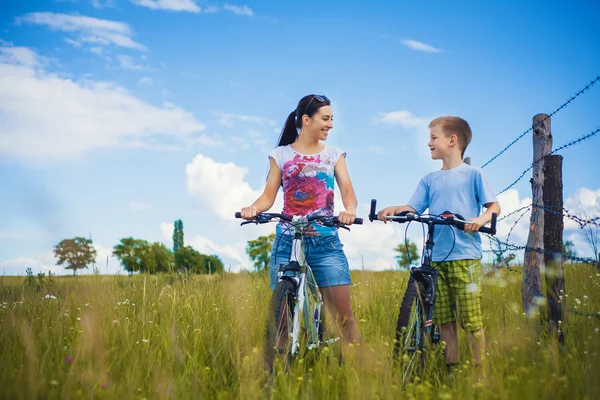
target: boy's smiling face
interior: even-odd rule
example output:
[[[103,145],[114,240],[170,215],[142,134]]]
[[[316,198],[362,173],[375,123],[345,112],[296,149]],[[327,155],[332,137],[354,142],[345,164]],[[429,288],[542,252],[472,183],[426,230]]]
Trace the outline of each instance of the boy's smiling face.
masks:
[[[432,159],[436,160],[438,159],[442,159],[449,154],[452,150],[457,148],[457,139],[456,134],[446,135],[439,126],[434,126],[436,127],[430,128],[430,140],[428,144],[431,154]]]

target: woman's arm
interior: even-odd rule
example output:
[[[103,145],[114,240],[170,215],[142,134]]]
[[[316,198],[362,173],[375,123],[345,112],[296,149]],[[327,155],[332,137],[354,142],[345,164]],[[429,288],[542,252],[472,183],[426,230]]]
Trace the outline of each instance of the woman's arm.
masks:
[[[347,168],[345,158],[343,155],[334,167],[335,178],[340,189],[342,200],[345,210],[340,212],[338,218],[342,224],[352,224],[356,217],[357,199]]]
[[[270,209],[274,203],[281,183],[282,177],[281,171],[273,158],[270,158],[270,169],[265,188],[262,195],[251,205],[241,209],[242,218],[249,219],[253,218],[260,212],[264,212]]]

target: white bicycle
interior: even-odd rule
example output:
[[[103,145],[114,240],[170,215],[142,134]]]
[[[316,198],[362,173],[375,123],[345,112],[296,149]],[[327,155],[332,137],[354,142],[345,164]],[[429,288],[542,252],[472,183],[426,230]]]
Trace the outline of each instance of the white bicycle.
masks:
[[[323,309],[323,299],[310,267],[306,262],[303,245],[304,229],[310,224],[314,223],[332,227],[348,229],[345,225],[341,224],[337,217],[312,215],[307,217],[292,217],[281,214],[267,213],[259,213],[254,219],[243,222],[242,225],[250,223],[265,223],[282,220],[288,222],[294,231],[294,235],[289,263],[280,265],[278,271],[278,280],[272,296],[266,330],[265,367],[272,371],[276,354],[281,357],[285,365],[291,364],[296,356],[304,349],[309,351],[338,340],[339,338],[325,339],[325,319]],[[363,224],[362,218],[356,218],[353,224]],[[236,213],[236,218],[241,218],[241,213]]]

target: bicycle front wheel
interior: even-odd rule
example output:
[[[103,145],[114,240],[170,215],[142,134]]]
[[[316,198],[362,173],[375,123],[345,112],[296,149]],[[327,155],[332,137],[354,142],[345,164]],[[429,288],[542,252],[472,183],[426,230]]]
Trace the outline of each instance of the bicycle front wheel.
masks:
[[[269,315],[267,321],[265,356],[265,367],[272,372],[276,356],[281,356],[285,365],[292,359],[292,336],[294,313],[295,292],[296,288],[293,282],[287,280],[283,280],[277,284],[272,297]]]
[[[402,382],[404,387],[411,382],[417,377],[421,378],[424,368],[425,357],[424,352],[425,333],[424,332],[424,316],[425,312],[423,303],[420,295],[422,287],[418,282],[411,280],[403,298],[398,318],[396,332],[395,355],[401,367],[402,377]]]

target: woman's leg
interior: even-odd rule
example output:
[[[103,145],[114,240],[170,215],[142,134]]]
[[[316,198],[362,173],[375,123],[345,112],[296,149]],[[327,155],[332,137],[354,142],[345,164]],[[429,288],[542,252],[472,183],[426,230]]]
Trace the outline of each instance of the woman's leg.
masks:
[[[355,320],[353,315],[350,298],[350,285],[339,285],[320,288],[322,294],[324,298],[324,302],[328,310],[342,330],[342,339],[346,344],[353,343],[362,344],[362,339],[358,325]]]

